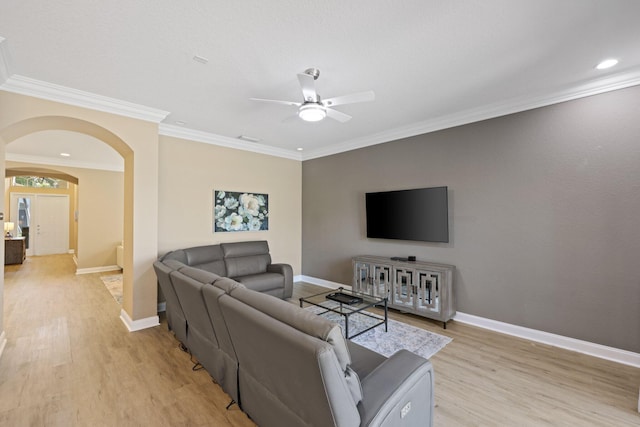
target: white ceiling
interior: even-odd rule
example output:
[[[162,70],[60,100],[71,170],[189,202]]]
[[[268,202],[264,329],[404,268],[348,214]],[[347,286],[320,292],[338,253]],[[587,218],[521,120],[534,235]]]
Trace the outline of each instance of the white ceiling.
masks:
[[[124,160],[120,154],[108,145],[93,137],[75,132],[56,130],[49,130],[32,133],[16,140],[7,146],[6,153],[7,160],[17,161],[30,163],[77,167],[118,171],[124,171]],[[71,155],[67,157],[61,155],[63,153]]]
[[[306,0],[242,1],[113,0],[101,2],[78,0],[59,2],[1,0],[0,5],[0,37],[5,38],[7,78],[2,88],[14,91],[36,81],[170,112],[161,125],[161,134],[192,134],[204,141],[219,141],[300,159],[311,158],[635,84],[640,84],[640,1],[634,0],[411,0],[310,1]],[[313,66],[322,70],[317,89],[324,98],[369,90],[375,91],[376,101],[335,107],[354,118],[345,124],[330,120],[310,124],[295,118],[295,108],[249,101],[251,97],[301,101],[301,94],[296,75]],[[601,72],[593,67],[608,56],[620,59],[618,66]],[[240,134],[260,139],[257,144],[235,140]],[[193,60],[195,55],[209,59],[207,65]]]

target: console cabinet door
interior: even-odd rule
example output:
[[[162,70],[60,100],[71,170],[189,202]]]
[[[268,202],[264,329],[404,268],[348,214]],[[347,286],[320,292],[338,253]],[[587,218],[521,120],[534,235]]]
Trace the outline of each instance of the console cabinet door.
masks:
[[[392,267],[388,265],[378,264],[371,264],[372,290],[372,295],[382,298],[384,297],[388,297],[391,286],[391,281]]]
[[[441,310],[441,297],[440,292],[442,288],[442,277],[441,273],[432,271],[416,270],[416,292],[415,309],[419,312],[437,313],[439,314]]]
[[[358,261],[354,261],[354,277],[353,290],[357,292],[366,293],[366,294],[370,293],[370,283],[371,283],[369,271],[370,271],[370,263]]]
[[[392,269],[390,265],[381,264],[373,262],[359,261],[354,261],[354,275],[353,290],[359,292],[379,297],[387,297],[390,289]]]
[[[393,269],[394,277],[394,282],[392,287],[391,304],[396,307],[405,307],[408,309],[413,309],[415,304],[414,292],[415,282],[414,284],[415,270],[396,267]]]

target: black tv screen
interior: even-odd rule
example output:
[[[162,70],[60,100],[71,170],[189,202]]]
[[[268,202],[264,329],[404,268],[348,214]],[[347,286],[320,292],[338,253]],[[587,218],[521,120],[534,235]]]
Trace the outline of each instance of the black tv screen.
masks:
[[[426,188],[370,193],[366,193],[366,207],[367,237],[374,238],[408,240],[432,242],[449,242],[448,223],[448,187],[443,187]]]

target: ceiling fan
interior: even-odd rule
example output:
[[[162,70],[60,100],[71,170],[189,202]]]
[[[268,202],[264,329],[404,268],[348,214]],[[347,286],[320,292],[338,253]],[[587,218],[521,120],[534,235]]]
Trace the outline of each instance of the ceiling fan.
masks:
[[[303,98],[302,102],[276,100],[256,98],[249,98],[255,101],[266,102],[298,107],[297,115],[304,121],[315,122],[322,120],[326,117],[329,117],[343,123],[348,121],[353,117],[332,108],[333,106],[372,101],[376,98],[373,91],[368,91],[325,99],[321,99],[315,88],[315,80],[317,80],[321,71],[315,68],[310,68],[297,75],[302,90]]]

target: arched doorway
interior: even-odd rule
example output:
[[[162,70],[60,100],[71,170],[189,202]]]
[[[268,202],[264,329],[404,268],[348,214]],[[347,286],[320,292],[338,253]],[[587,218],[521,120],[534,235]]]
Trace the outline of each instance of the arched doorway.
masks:
[[[123,157],[125,166],[124,181],[125,188],[124,207],[124,259],[122,320],[131,331],[157,325],[158,321],[156,309],[157,289],[151,275],[153,274],[149,260],[157,256],[157,229],[151,234],[148,228],[142,231],[150,237],[151,245],[140,244],[145,253],[145,259],[138,255],[142,250],[136,250],[136,237],[142,233],[134,234],[134,225],[145,219],[136,219],[136,211],[149,212],[150,218],[145,225],[157,224],[157,213],[149,210],[157,208],[157,200],[154,207],[137,200],[142,198],[137,196],[136,185],[144,185],[145,181],[150,183],[149,189],[157,192],[157,147],[153,156],[153,147],[149,159],[136,163],[133,148],[115,133],[105,127],[91,121],[69,116],[57,115],[48,115],[36,116],[32,116],[12,123],[0,129],[0,141],[3,145],[3,158],[4,156],[4,145],[31,133],[49,130],[63,130],[85,134],[100,140],[114,149]],[[146,173],[136,175],[135,166]],[[151,133],[144,129],[147,138]],[[149,125],[145,123],[139,127],[145,127]],[[157,146],[157,126],[155,136]]]
[[[69,174],[62,171],[36,165],[32,166],[28,164],[18,167],[7,161],[5,175],[5,224],[9,221],[14,231],[13,236],[23,239],[25,243],[26,256],[50,254],[73,253],[77,267],[78,243],[78,230],[77,217],[79,186],[78,177]],[[49,228],[41,230],[41,226]],[[53,206],[48,201],[54,201]],[[16,141],[11,144],[20,143]]]

